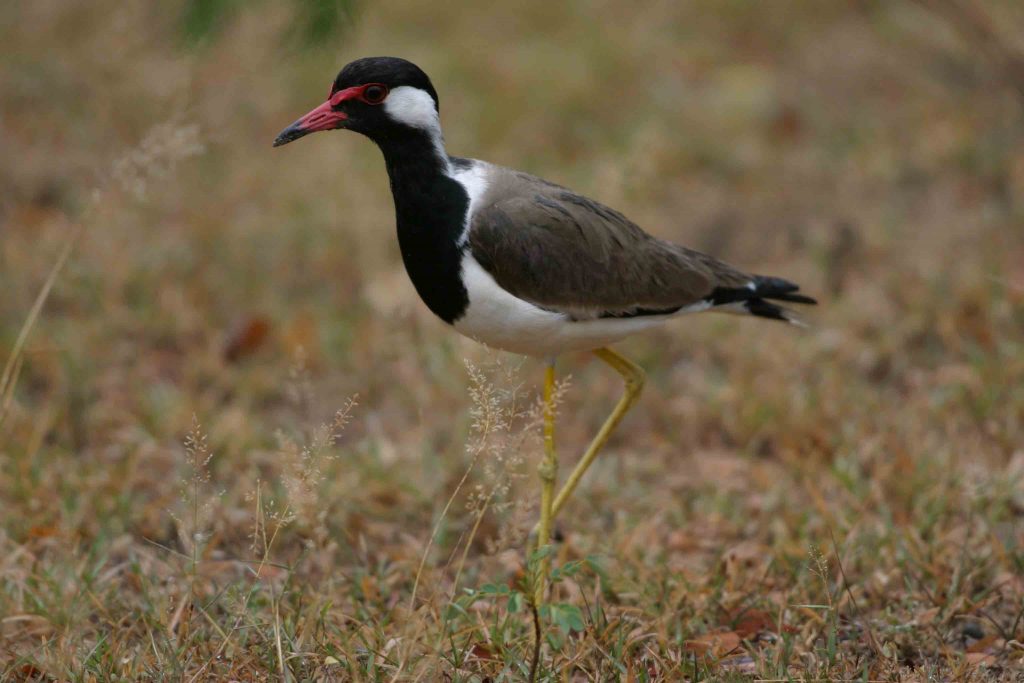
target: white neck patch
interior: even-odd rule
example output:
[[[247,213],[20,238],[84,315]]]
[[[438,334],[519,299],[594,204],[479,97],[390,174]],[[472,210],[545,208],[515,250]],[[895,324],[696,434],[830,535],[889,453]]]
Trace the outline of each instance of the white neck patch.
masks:
[[[434,101],[430,94],[424,90],[410,86],[400,86],[391,90],[383,105],[384,110],[388,117],[397,122],[411,127],[423,130],[429,134],[439,155],[447,168],[448,158],[444,146],[439,117]]]
[[[410,86],[401,86],[391,90],[383,105],[386,113],[394,121],[413,127],[440,133],[440,122],[433,98],[424,90]]]

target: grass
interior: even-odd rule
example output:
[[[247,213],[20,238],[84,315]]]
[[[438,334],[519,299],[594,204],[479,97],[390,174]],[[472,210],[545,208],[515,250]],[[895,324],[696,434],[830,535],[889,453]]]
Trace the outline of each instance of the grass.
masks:
[[[550,551],[557,580],[542,614],[537,680],[1009,680],[1024,673],[1024,203],[1020,8],[1010,0],[832,3],[521,3],[514,9],[347,3],[335,38],[302,44],[298,4],[231,4],[199,41],[183,34],[182,18],[203,4],[100,3],[27,3],[0,16],[2,117],[0,184],[0,354],[5,366],[0,412],[0,680],[523,680],[531,670],[535,640],[524,537],[536,517],[540,364],[484,350],[454,336],[420,306],[399,262],[383,165],[369,142],[335,133],[272,151],[275,133],[320,100],[337,68],[361,54],[402,54],[425,66],[440,91],[450,150],[529,170],[605,200],[657,234],[704,249],[756,271],[787,276],[822,298],[808,331],[722,316],[692,317],[617,347],[649,371],[646,391],[557,523],[561,539]],[[619,396],[619,379],[582,355],[562,358],[558,439],[563,469],[573,462]]]

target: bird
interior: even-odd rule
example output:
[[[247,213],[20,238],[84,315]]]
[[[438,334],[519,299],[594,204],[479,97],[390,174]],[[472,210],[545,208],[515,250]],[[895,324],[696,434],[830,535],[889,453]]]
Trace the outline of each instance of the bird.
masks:
[[[539,465],[540,509],[533,549],[538,553],[549,546],[553,521],[569,500],[583,476],[642,391],[645,371],[608,345],[687,314],[714,311],[802,324],[784,304],[816,304],[793,283],[778,277],[749,274],[714,257],[649,234],[619,212],[567,188],[529,174],[484,161],[448,155],[442,133],[438,95],[428,75],[412,62],[396,57],[366,57],[345,65],[332,83],[327,100],[285,128],[272,143],[277,148],[315,132],[339,129],[357,132],[375,142],[383,154],[394,203],[398,241],[403,262],[416,291],[429,310],[457,332],[493,348],[542,359],[545,364],[543,391],[543,455]],[[589,351],[621,375],[625,385],[622,397],[556,493],[558,461],[555,445],[555,358],[571,351]],[[538,602],[544,586],[543,568],[537,591]]]

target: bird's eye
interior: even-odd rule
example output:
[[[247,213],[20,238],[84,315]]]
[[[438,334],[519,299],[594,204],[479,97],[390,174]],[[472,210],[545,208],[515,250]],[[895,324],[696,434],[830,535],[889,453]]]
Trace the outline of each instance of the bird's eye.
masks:
[[[384,85],[373,84],[365,87],[363,91],[363,97],[364,101],[370,104],[380,104],[388,96],[388,90]]]

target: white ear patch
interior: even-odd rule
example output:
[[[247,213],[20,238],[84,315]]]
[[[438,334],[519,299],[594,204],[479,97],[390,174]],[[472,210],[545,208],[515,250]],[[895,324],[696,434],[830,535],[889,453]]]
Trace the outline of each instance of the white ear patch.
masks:
[[[432,132],[440,132],[440,122],[433,98],[424,90],[410,86],[401,86],[391,90],[383,105],[386,113],[393,120],[411,127],[419,128]]]

